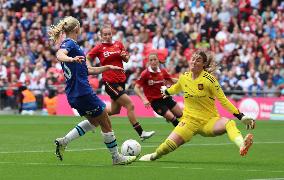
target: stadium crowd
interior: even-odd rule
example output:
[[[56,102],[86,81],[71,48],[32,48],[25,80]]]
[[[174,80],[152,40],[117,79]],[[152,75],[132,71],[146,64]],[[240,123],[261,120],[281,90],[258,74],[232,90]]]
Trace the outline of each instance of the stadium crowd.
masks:
[[[284,2],[279,0],[266,1],[254,0],[213,0],[209,1],[191,0],[75,0],[0,0],[0,97],[1,105],[0,109],[9,105],[16,106],[17,87],[24,84],[35,94],[38,104],[38,108],[42,108],[43,96],[47,95],[50,91],[56,89],[60,94],[64,89],[64,77],[60,65],[55,56],[56,45],[48,39],[47,31],[50,26],[66,16],[72,16],[80,20],[82,27],[82,34],[78,42],[86,54],[99,40],[99,29],[101,25],[109,23],[113,28],[113,40],[120,40],[130,54],[130,60],[125,66],[125,70],[128,76],[127,83],[127,88],[132,90],[139,75],[146,65],[146,57],[152,49],[156,49],[160,59],[164,62],[164,66],[173,77],[188,70],[190,56],[198,47],[213,51],[220,69],[216,75],[227,95],[269,96],[270,97],[284,95]],[[95,90],[102,90],[101,76],[90,76],[90,83]]]

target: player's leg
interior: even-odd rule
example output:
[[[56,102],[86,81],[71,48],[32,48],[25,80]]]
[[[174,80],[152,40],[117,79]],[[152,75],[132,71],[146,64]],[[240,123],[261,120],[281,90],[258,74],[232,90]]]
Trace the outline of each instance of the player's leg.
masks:
[[[122,165],[132,163],[137,158],[134,156],[125,156],[121,155],[118,151],[118,147],[116,138],[114,133],[112,130],[111,123],[108,115],[106,110],[102,110],[104,111],[99,115],[95,117],[90,117],[89,119],[92,124],[96,124],[97,123],[100,125],[101,129],[101,133],[103,137],[104,141],[104,142],[110,153],[112,157],[113,163],[115,165]]]
[[[248,150],[251,146],[253,142],[253,136],[252,134],[248,134],[244,139],[243,137],[239,129],[238,129],[234,120],[231,120],[227,118],[221,117],[223,118],[215,117],[217,118],[212,118],[204,128],[205,130],[203,131],[208,132],[209,135],[211,130],[214,136],[215,135],[221,135],[225,133],[227,133],[227,134],[229,138],[240,150],[240,155],[244,156],[245,155],[247,154]]]
[[[154,131],[150,131],[148,132],[143,130],[142,126],[141,125],[137,120],[134,111],[134,105],[131,100],[129,96],[127,94],[123,94],[115,101],[122,106],[127,109],[127,115],[129,120],[133,127],[136,131],[140,137],[142,141],[149,138],[155,134],[155,132]]]
[[[159,115],[164,117],[165,118],[167,122],[170,122],[174,125],[172,126],[177,126],[179,122],[177,119],[177,118],[169,109],[167,105],[167,100],[165,99],[158,99],[153,101],[152,100],[151,105],[152,109]]]
[[[105,89],[107,93],[111,98],[112,100],[111,114],[117,113],[118,109],[120,112],[120,109],[122,106],[127,109],[127,115],[129,120],[133,127],[136,131],[140,137],[142,141],[149,138],[154,135],[155,132],[154,131],[146,132],[148,131],[143,131],[143,129],[139,122],[137,120],[134,111],[134,106],[130,98],[126,93],[124,89],[124,84],[122,83],[110,83],[106,82],[105,85],[106,88]]]
[[[56,148],[56,153],[57,157],[61,160],[63,160],[63,154],[68,144],[72,141],[82,136],[89,131],[94,130],[96,126],[91,124],[88,120],[83,120],[75,126],[72,130],[67,133],[64,137],[56,138],[55,142]]]
[[[167,110],[163,116],[167,121],[167,122],[171,122],[173,125],[174,126],[176,127],[177,126],[179,122],[176,116],[169,110]]]
[[[138,160],[143,161],[153,161],[162,157],[162,156],[174,151],[175,150],[180,146],[186,142],[190,141],[191,139],[196,133],[199,128],[200,124],[197,122],[195,122],[187,120],[183,117],[181,120],[181,122],[175,128],[166,140],[156,149],[154,153],[144,155]]]
[[[56,156],[61,160],[63,160],[63,154],[67,145],[72,141],[84,135],[89,131],[94,130],[97,125],[98,127],[98,124],[91,124],[88,120],[84,120],[79,123],[64,136],[65,137],[56,138],[55,142],[56,148]],[[97,107],[93,104],[95,100],[91,94],[78,98],[69,98],[68,100],[71,106],[72,107],[76,109],[80,115],[80,116],[84,116],[86,115],[86,111],[90,109],[96,108]]]
[[[121,109],[121,105],[112,99],[111,100],[111,105],[109,109],[107,109],[108,114],[109,116],[117,114],[119,114]]]
[[[168,97],[165,99],[166,103],[167,107],[168,107],[175,117],[172,121],[172,122],[176,121],[179,122],[178,119],[182,117],[183,113],[181,108],[180,107],[172,98],[173,97]]]

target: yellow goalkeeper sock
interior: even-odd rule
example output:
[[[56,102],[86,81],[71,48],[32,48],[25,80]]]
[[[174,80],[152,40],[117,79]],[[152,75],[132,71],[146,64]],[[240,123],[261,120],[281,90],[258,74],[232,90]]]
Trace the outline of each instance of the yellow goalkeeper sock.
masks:
[[[156,149],[157,157],[162,157],[160,156],[165,155],[175,150],[175,148],[176,150],[178,146],[177,145],[174,141],[170,139],[166,139],[165,142],[164,142]]]
[[[242,135],[239,130],[236,126],[236,124],[234,120],[230,120],[225,126],[226,126],[226,129],[229,139],[233,142],[240,148],[244,144],[244,140]]]

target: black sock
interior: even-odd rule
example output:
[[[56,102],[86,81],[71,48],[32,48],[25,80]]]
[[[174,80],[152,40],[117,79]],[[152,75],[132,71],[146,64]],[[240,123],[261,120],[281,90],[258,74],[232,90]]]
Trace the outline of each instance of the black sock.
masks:
[[[137,122],[137,123],[133,125],[134,130],[135,129],[139,136],[141,136],[141,135],[143,131],[143,130],[139,122]]]
[[[177,126],[179,122],[177,118],[175,117],[174,117],[171,122],[173,125],[174,126],[176,127]]]

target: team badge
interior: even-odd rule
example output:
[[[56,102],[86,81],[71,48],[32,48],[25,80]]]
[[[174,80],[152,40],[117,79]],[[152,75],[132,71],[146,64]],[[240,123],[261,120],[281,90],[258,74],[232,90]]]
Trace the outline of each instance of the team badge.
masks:
[[[203,90],[204,88],[203,84],[198,84],[198,88],[199,90]]]
[[[179,122],[178,126],[183,127],[185,124],[185,122]]]
[[[116,88],[120,91],[123,91],[123,88],[120,86],[119,86]]]

